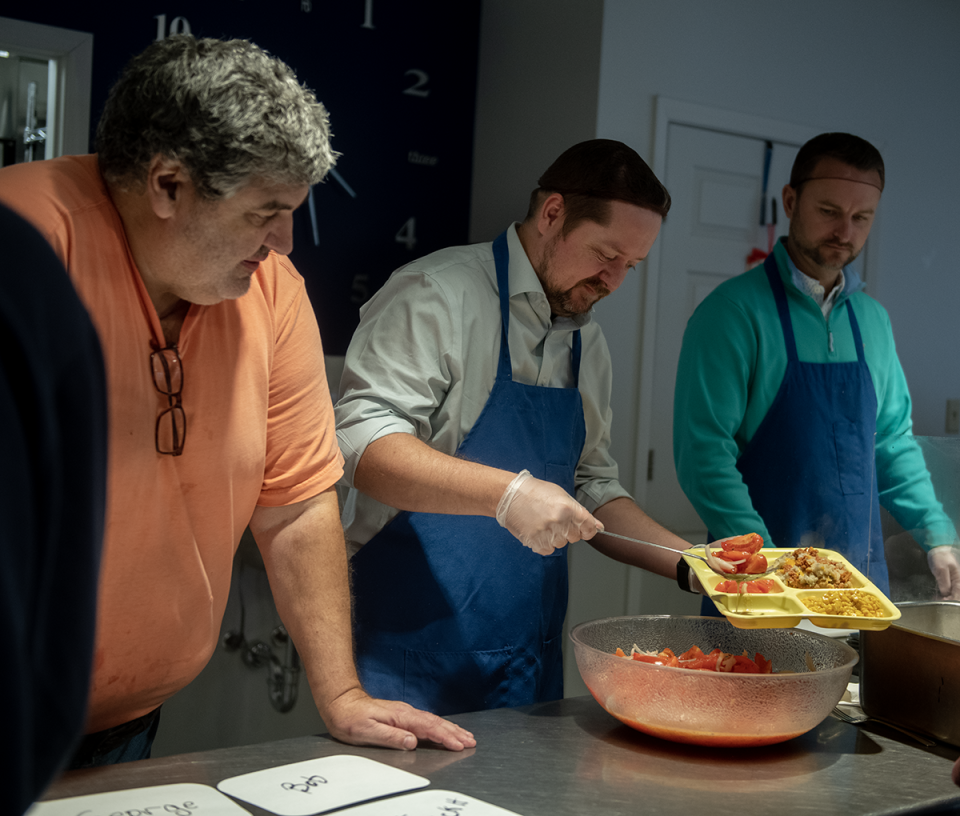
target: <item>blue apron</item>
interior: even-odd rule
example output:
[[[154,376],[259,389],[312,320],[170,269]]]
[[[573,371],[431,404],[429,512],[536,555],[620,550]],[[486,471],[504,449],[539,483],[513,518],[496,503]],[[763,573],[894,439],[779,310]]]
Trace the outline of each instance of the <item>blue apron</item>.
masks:
[[[357,664],[362,683],[373,696],[400,700],[441,715],[532,703],[562,698],[562,628],[568,596],[566,547],[546,557],[533,553],[491,517],[401,512],[352,558]],[[554,482],[573,495],[576,467],[586,438],[582,401],[578,388],[581,343],[579,329],[572,336],[573,389],[533,386],[514,382],[508,340],[509,318],[508,254],[505,232],[493,244],[502,320],[499,361],[495,384],[479,417],[458,448],[456,456],[514,472],[527,468],[535,477]]]
[[[786,293],[773,252],[763,264],[774,296],[789,359],[781,386],[762,423],[736,463],[755,508],[767,527],[774,547],[817,546],[838,551],[886,594],[890,592],[881,532],[874,446],[878,402],[864,354],[858,322],[849,299],[839,307],[847,310],[858,359],[847,363],[812,363],[799,361]]]

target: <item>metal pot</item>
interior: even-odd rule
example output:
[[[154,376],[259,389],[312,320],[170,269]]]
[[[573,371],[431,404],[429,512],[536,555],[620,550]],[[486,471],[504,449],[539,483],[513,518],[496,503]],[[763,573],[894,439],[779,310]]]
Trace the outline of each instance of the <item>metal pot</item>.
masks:
[[[960,747],[960,603],[947,601],[899,603],[901,618],[885,630],[861,632],[860,704],[866,714]]]

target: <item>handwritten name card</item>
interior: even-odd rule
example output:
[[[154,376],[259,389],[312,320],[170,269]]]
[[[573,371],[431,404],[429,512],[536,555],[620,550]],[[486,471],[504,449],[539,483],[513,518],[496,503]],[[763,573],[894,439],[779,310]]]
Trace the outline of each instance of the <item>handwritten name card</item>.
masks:
[[[462,794],[444,790],[427,790],[395,797],[351,808],[338,812],[335,816],[519,816],[519,814]]]
[[[248,812],[230,799],[209,786],[192,783],[181,783],[168,785],[140,788],[86,795],[36,803],[27,812],[27,816],[104,816],[249,816]]]
[[[429,784],[427,779],[373,760],[357,756],[341,755],[310,760],[267,769],[223,780],[216,786],[224,793],[282,816],[309,816],[364,801],[424,787]]]

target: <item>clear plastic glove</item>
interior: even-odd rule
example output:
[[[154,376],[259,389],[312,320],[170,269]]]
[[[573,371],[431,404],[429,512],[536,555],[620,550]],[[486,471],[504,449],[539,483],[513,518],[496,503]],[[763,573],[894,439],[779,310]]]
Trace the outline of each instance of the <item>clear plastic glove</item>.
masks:
[[[938,591],[944,600],[960,600],[960,559],[958,559],[958,548],[954,546],[937,546],[928,551],[927,556],[930,569],[936,580]]]
[[[534,478],[528,470],[523,470],[506,488],[498,504],[496,512],[496,520],[524,544],[540,555],[547,555],[571,542],[591,538],[603,528],[602,524],[564,490],[555,484]]]

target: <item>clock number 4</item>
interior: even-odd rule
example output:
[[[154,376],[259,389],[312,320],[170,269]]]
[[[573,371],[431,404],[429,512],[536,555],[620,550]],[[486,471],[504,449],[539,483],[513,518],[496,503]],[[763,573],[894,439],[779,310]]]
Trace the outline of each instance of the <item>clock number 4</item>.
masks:
[[[415,224],[415,217],[410,217],[395,235],[395,240],[399,243],[403,244],[407,249],[412,251],[416,245]]]
[[[168,32],[167,27],[167,14],[154,15],[157,22],[157,28],[156,41],[160,41],[164,39],[169,35],[184,34],[191,34],[191,29],[190,24],[186,18],[181,16],[176,17],[171,21]]]

